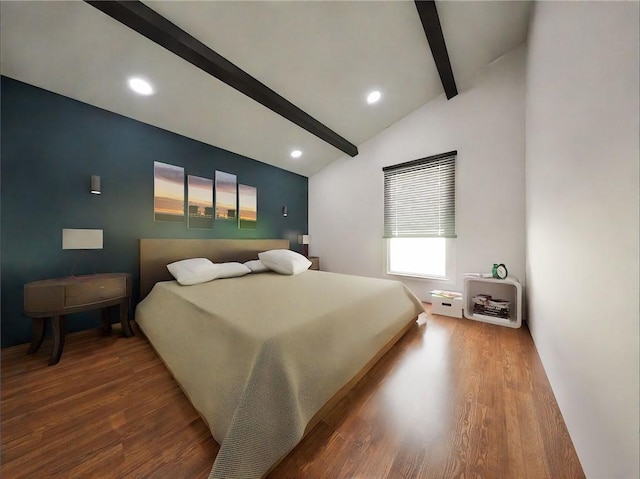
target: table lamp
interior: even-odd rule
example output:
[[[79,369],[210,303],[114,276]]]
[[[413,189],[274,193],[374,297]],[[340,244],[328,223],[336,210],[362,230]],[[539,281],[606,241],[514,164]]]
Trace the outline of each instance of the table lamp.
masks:
[[[303,255],[308,258],[308,246],[310,243],[310,236],[308,235],[299,235],[298,238],[298,244],[302,244],[303,246]]]

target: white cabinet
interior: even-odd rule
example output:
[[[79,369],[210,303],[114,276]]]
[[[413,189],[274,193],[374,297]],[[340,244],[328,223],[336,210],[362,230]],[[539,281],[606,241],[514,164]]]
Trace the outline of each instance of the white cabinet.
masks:
[[[518,280],[513,277],[509,277],[502,279],[471,277],[465,277],[463,295],[464,315],[466,318],[498,325],[515,328],[520,328],[522,321],[522,288]],[[508,319],[473,312],[473,297],[481,294],[490,296],[494,299],[502,299],[510,302],[510,307]]]

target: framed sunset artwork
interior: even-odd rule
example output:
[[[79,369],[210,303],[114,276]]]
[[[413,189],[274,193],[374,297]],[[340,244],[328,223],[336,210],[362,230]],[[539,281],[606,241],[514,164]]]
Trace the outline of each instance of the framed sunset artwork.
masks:
[[[184,196],[184,168],[159,162],[154,162],[154,221],[184,222],[184,210],[185,203]]]
[[[196,176],[188,175],[187,180],[188,204],[188,214],[187,218],[188,224],[188,228],[195,229],[211,229],[213,225],[213,180]]]
[[[237,179],[235,175],[215,170],[215,220],[237,220]]]
[[[257,187],[240,184],[238,186],[238,194],[239,202],[238,206],[239,212],[239,220],[238,225],[240,229],[257,229]]]

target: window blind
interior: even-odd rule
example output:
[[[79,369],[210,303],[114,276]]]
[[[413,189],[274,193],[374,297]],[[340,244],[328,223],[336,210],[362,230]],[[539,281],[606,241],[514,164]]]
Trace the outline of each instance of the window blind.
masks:
[[[456,237],[455,228],[455,162],[457,151],[450,152],[383,168],[384,178],[384,238],[405,237],[443,237],[452,238]]]

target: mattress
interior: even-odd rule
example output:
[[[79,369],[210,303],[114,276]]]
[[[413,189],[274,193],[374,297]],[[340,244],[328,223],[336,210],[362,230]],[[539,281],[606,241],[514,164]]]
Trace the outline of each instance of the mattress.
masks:
[[[264,273],[226,279],[185,287],[174,281],[157,283],[147,297],[136,308],[136,321],[208,425],[220,449],[209,476],[214,479],[247,479],[263,477],[270,467],[295,447],[313,415],[338,391],[354,377],[398,332],[423,311],[422,303],[401,282],[315,271],[307,271],[294,276]]]

